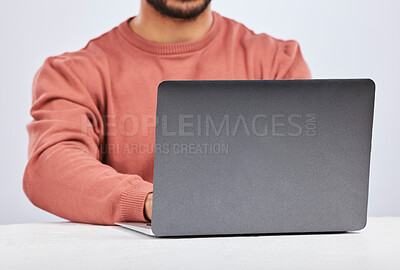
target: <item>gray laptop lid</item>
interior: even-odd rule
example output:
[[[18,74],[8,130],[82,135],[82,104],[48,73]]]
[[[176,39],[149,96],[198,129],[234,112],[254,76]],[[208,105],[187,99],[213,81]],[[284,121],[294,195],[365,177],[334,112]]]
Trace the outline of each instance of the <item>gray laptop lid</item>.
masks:
[[[168,81],[160,83],[158,91],[156,139],[154,174],[154,186],[152,231],[158,236],[204,235],[223,234],[249,234],[348,231],[361,230],[366,224],[372,126],[375,88],[373,81],[367,79],[353,80],[226,81]]]

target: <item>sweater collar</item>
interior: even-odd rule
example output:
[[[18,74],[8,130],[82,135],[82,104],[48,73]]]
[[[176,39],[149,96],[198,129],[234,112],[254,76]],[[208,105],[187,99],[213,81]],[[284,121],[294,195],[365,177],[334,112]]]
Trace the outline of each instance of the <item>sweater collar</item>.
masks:
[[[213,11],[213,22],[211,27],[209,31],[200,39],[195,41],[175,43],[158,43],[149,41],[144,39],[135,33],[129,26],[129,22],[133,17],[125,21],[118,26],[119,31],[125,39],[126,39],[132,44],[142,50],[150,53],[163,55],[188,53],[200,50],[207,46],[216,36],[221,26],[221,16],[217,13]]]

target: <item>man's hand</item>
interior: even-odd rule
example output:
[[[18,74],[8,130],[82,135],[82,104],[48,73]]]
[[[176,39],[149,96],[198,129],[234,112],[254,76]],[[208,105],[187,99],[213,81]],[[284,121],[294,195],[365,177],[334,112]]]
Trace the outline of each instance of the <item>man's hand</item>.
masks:
[[[152,218],[152,205],[153,197],[153,193],[149,193],[146,198],[144,206],[144,214],[146,219],[151,220]]]

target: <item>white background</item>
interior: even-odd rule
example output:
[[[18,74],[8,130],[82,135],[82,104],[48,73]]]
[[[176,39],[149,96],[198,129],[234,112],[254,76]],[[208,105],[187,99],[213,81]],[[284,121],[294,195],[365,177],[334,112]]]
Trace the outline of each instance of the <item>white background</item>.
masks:
[[[315,78],[340,78],[371,77],[376,81],[377,89],[371,173],[369,216],[400,216],[400,135],[399,119],[400,113],[399,75],[400,52],[400,0],[338,0],[334,1],[320,0],[282,0],[276,1],[258,0],[213,0],[212,8],[225,16],[237,20],[256,32],[265,32],[273,36],[284,39],[295,39],[300,42],[302,50]],[[25,1],[19,0],[7,1],[1,0],[0,21],[0,77],[1,93],[0,174],[0,224],[32,222],[55,221],[59,219],[31,205],[22,191],[22,178],[27,159],[27,149],[28,139],[25,125],[30,121],[31,85],[33,76],[46,57],[80,49],[91,39],[102,34],[138,12],[139,8],[139,0],[120,0],[116,1],[94,0],[45,0]]]

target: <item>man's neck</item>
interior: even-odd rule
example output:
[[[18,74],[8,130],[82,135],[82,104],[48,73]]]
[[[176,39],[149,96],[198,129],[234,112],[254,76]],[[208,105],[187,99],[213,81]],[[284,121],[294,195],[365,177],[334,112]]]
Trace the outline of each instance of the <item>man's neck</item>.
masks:
[[[206,10],[196,18],[191,20],[174,19],[162,15],[145,1],[142,1],[140,12],[135,18],[130,21],[129,26],[139,36],[149,41],[160,43],[174,43],[194,41],[199,39],[207,33],[211,27],[213,22],[213,18],[210,6],[208,6]]]

